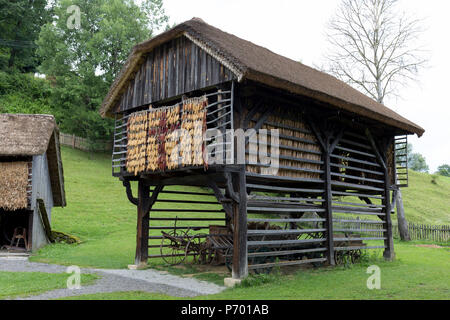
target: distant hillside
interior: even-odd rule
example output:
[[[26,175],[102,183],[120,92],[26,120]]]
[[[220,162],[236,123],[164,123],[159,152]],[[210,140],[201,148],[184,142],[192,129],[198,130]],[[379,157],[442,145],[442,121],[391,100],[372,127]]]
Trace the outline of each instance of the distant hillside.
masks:
[[[409,173],[409,187],[402,189],[406,217],[408,221],[419,223],[434,224],[445,224],[450,225],[450,177],[437,176],[436,184],[432,184],[432,175],[424,173],[420,173],[410,170]]]

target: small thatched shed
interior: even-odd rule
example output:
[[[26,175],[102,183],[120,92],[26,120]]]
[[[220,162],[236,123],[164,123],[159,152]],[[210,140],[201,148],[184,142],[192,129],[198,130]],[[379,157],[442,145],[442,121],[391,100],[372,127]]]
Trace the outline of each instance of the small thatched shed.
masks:
[[[59,143],[59,132],[53,116],[47,115],[0,114],[0,247],[11,249],[10,247],[15,233],[21,236],[25,235],[25,239],[18,242],[18,246],[22,247],[26,250],[35,250],[49,242],[51,213],[52,207],[57,206],[62,207],[66,205],[62,164]],[[13,247],[18,247],[15,240]]]

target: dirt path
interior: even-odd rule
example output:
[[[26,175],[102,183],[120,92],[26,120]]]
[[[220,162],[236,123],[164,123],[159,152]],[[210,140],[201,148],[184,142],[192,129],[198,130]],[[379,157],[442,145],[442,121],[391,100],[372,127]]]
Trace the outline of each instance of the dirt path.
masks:
[[[199,295],[215,294],[225,289],[224,287],[211,283],[191,278],[184,278],[149,269],[145,270],[111,269],[103,269],[81,268],[81,274],[92,273],[96,274],[100,277],[93,285],[83,286],[79,289],[58,289],[50,291],[37,295],[17,299],[40,300],[51,299],[97,293],[105,293],[123,291],[142,291],[152,293],[159,293],[177,297],[191,297]],[[12,259],[0,259],[0,271],[25,272],[65,273],[67,267],[64,266],[30,262],[26,260]]]

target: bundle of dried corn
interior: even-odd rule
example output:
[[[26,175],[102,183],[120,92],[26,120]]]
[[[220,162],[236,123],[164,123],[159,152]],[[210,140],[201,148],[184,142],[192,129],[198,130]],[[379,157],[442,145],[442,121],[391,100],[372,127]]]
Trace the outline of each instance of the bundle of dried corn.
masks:
[[[0,208],[7,210],[15,210],[27,208],[28,204],[27,192],[28,180],[28,162],[21,162],[0,162]]]
[[[158,157],[159,152],[158,147],[157,135],[160,122],[159,113],[155,110],[148,110],[148,126],[147,145],[146,149],[147,159],[147,168],[146,166],[147,171],[154,171],[158,169],[158,161],[159,155]]]
[[[148,118],[147,111],[133,113],[128,119],[127,128],[128,145],[127,143],[127,162],[126,160],[127,171],[136,175],[141,172],[145,171],[146,165],[147,134],[148,122]]]
[[[128,120],[128,132],[127,171],[136,174],[146,171],[169,170],[182,166],[191,165],[206,165],[203,155],[204,146],[203,139],[203,135],[206,130],[206,112],[207,100],[205,96],[198,98],[194,98],[184,101],[182,110],[179,104],[173,106],[163,107],[146,111],[137,112],[131,115]]]
[[[190,99],[183,101],[183,107],[181,127],[183,129],[186,136],[181,142],[180,148],[182,161],[182,165],[207,165],[204,156],[204,142],[203,137],[206,130],[206,118],[207,112],[206,107],[208,103],[206,96]]]
[[[176,105],[167,109],[167,122],[166,120],[167,132],[165,138],[165,149],[166,165],[169,170],[179,167],[180,162],[179,159],[179,151],[180,131],[178,130],[180,127],[180,105]]]

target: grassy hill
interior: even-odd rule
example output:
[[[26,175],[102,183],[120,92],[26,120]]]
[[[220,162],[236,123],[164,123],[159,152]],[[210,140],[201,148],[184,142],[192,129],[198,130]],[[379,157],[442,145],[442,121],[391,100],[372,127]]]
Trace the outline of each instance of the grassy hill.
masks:
[[[433,175],[413,171],[409,171],[409,187],[402,190],[405,209],[405,214],[408,221],[419,223],[434,224],[439,225],[446,224],[450,224],[450,177],[437,176],[433,184]]]
[[[129,203],[125,193],[125,189],[119,180],[111,176],[111,158],[109,154],[95,154],[90,156],[86,153],[63,146],[62,153],[65,177],[65,183],[68,207],[64,208],[54,208],[52,214],[52,226],[54,230],[61,231],[77,236],[84,242],[80,245],[74,246],[60,244],[44,247],[33,260],[46,261],[68,265],[75,264],[82,266],[91,266],[111,268],[121,268],[125,267],[134,260],[136,225],[136,207]],[[436,184],[431,183],[431,175],[411,172],[410,179],[410,187],[405,189],[403,193],[407,220],[418,223],[441,224],[450,224],[450,178],[439,177]],[[177,195],[164,194],[169,199]],[[133,190],[136,195],[135,186]]]

